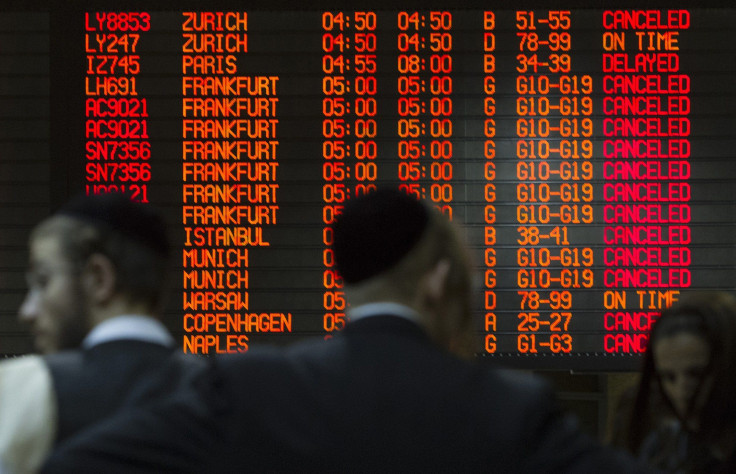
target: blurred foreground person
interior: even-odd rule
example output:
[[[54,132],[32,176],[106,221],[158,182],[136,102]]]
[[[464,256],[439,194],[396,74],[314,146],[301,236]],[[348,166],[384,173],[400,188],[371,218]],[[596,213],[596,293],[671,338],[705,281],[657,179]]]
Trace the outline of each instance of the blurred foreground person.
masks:
[[[150,207],[139,204],[120,194],[105,194],[96,196],[81,196],[68,202],[56,213],[36,226],[30,237],[30,260],[28,272],[28,291],[19,311],[19,317],[31,327],[35,345],[45,356],[28,356],[0,363],[0,471],[15,473],[34,471],[54,443],[62,442],[82,428],[102,419],[121,407],[164,395],[199,362],[183,358],[176,350],[173,338],[158,318],[163,302],[165,277],[170,249],[163,218]]]
[[[671,473],[736,473],[736,457],[734,451],[736,444],[736,378],[733,371],[736,366],[736,300],[732,295],[721,292],[699,292],[684,296],[663,312],[652,329],[641,378],[628,430],[628,448],[652,465]],[[640,421],[647,418],[652,408],[652,400],[662,399],[671,413],[670,417],[662,416],[659,424],[649,430]]]
[[[82,434],[58,450],[46,466],[45,473],[76,472],[81,468],[94,472],[477,472],[520,473],[630,473],[645,472],[624,455],[602,447],[580,433],[574,421],[556,411],[552,392],[543,382],[514,373],[490,370],[464,358],[471,329],[471,269],[463,243],[451,223],[432,209],[396,190],[379,190],[348,202],[334,225],[334,256],[350,304],[347,327],[330,339],[304,342],[286,349],[252,349],[248,354],[219,357],[208,386],[177,392],[176,399],[157,404],[144,411],[132,411]]]

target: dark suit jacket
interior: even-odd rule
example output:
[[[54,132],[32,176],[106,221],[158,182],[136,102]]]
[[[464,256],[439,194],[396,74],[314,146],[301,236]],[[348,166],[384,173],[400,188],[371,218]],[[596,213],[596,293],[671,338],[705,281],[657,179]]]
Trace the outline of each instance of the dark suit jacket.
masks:
[[[453,357],[434,346],[419,327],[405,319],[389,316],[374,316],[348,324],[343,333],[328,341],[304,344],[291,348],[287,352],[227,358],[217,361],[231,414],[227,415],[225,452],[215,457],[222,461],[214,472],[276,471],[353,472],[378,472],[609,473],[638,472],[635,463],[617,452],[603,448],[580,432],[575,421],[557,411],[552,391],[543,381],[516,373],[494,370]]]
[[[102,420],[122,408],[142,404],[164,396],[174,390],[197,370],[203,370],[204,362],[191,356],[185,356],[175,348],[138,340],[115,340],[100,344],[88,349],[58,353],[44,357],[52,376],[58,408],[58,418],[57,443],[64,441],[82,429]]]
[[[628,473],[645,472],[623,455],[601,447],[579,432],[574,421],[556,411],[551,390],[539,380],[485,368],[453,357],[436,348],[417,325],[394,316],[377,316],[350,323],[342,333],[327,341],[306,342],[284,350],[255,350],[245,355],[220,357],[204,383],[191,390],[178,391],[176,398],[141,411],[129,412],[78,436],[55,453],[43,473],[78,472],[82,466],[92,472],[375,472]]]

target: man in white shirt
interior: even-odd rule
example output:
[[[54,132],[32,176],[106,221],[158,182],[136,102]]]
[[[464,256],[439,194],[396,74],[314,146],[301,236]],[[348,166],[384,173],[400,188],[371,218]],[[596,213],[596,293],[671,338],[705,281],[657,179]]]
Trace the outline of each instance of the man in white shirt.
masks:
[[[34,472],[41,464],[53,445],[55,433],[56,407],[50,374],[42,358],[37,356],[27,356],[0,362],[0,429],[0,474],[22,474]]]
[[[84,427],[113,413],[118,409],[165,395],[202,362],[178,353],[173,338],[160,320],[170,247],[163,218],[150,206],[132,202],[127,196],[115,193],[95,196],[81,196],[71,201],[35,228],[31,235],[27,294],[19,310],[19,318],[30,325],[36,347],[45,357],[31,356],[0,364],[0,413],[33,412],[36,416],[13,425],[3,417],[0,445],[0,464],[9,472],[32,472],[54,443],[62,441]],[[17,434],[23,432],[26,439],[22,448],[18,448]],[[34,396],[21,396],[24,387]]]

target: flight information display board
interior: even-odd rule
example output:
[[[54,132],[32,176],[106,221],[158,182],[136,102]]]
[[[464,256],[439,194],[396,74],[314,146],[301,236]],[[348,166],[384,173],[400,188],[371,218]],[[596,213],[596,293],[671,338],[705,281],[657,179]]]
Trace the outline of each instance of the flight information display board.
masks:
[[[734,196],[736,133],[735,57],[736,9],[656,8],[392,9],[155,9],[107,7],[75,11],[56,23],[52,52],[59,76],[52,76],[52,157],[70,192],[122,190],[165,210],[177,249],[169,320],[185,352],[207,354],[242,351],[258,343],[288,343],[307,336],[329,337],[349,322],[342,281],[334,269],[331,224],[347,200],[381,186],[393,186],[428,202],[461,226],[477,264],[476,326],[479,358],[530,368],[621,369],[635,368],[659,310],[690,290],[731,288],[734,275]]]

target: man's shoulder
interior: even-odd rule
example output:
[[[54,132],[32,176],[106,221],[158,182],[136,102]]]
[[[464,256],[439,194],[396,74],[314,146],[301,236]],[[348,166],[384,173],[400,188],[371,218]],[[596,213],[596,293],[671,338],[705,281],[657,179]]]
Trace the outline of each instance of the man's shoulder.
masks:
[[[14,357],[0,358],[0,374],[14,372],[17,370],[21,370],[25,367],[37,367],[43,365],[43,356],[33,354],[29,355],[23,355]]]
[[[134,364],[139,360],[149,360],[153,359],[164,360],[170,358],[175,351],[173,347],[169,347],[154,343],[132,339],[115,339],[86,348],[71,349],[45,355],[42,358],[52,371],[67,371],[84,370],[86,366],[104,364],[108,361],[117,365],[121,359],[127,364]]]
[[[79,349],[71,349],[44,355],[40,357],[46,365],[50,367],[65,366],[81,366],[83,359],[83,352]]]
[[[9,469],[16,469],[20,472],[36,470],[49,450],[55,434],[56,418],[56,407],[50,374],[43,358],[39,356],[25,356],[1,361],[0,364],[0,437],[0,465],[4,464]]]
[[[0,360],[0,389],[5,389],[12,390],[15,385],[21,383],[26,385],[35,383],[40,380],[48,376],[48,367],[45,361],[44,357],[36,355],[25,355],[27,356],[16,357]]]
[[[43,356],[44,362],[47,366],[57,392],[76,394],[82,391],[96,392],[107,387],[127,387],[131,384],[163,384],[173,380],[186,379],[206,369],[207,365],[205,358],[191,354],[185,354],[177,348],[139,340],[116,340],[103,343],[90,348],[71,350]]]

